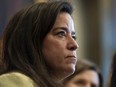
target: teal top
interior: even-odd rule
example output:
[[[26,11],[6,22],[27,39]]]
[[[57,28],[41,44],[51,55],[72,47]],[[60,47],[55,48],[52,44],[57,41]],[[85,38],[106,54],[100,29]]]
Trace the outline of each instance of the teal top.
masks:
[[[17,72],[10,72],[12,73],[7,73],[0,76],[0,87],[39,87],[37,85],[32,79],[25,75],[21,73]]]

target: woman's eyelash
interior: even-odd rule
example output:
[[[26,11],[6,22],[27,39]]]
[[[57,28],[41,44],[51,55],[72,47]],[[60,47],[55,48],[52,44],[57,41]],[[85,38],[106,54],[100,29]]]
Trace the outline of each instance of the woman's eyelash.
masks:
[[[59,31],[57,34],[57,35],[64,36],[66,35],[66,32],[62,31]]]
[[[56,33],[58,34],[57,35],[61,37],[66,36],[66,32],[64,31],[60,31]],[[72,35],[72,37],[75,41],[76,40],[76,36],[74,35]]]

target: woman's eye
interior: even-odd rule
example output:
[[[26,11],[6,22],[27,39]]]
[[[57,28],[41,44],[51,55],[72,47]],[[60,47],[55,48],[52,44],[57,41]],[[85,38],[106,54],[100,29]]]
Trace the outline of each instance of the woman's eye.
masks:
[[[76,36],[72,36],[73,39],[76,40]]]
[[[97,85],[93,84],[91,84],[91,87],[99,87]]]
[[[80,87],[85,87],[86,83],[86,81],[82,79],[83,80],[79,79],[81,80],[76,80],[75,79],[74,84]]]
[[[66,36],[66,32],[65,31],[61,31],[56,34],[61,37]]]

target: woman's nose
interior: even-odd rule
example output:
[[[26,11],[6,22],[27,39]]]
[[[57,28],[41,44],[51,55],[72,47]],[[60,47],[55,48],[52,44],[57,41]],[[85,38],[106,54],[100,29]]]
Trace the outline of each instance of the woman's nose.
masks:
[[[74,38],[71,37],[68,41],[68,49],[73,51],[77,49],[79,46]]]

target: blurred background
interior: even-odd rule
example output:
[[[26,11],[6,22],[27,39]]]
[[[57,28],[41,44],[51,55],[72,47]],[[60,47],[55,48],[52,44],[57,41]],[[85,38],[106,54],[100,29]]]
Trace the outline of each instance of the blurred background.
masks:
[[[106,87],[106,83],[108,76],[110,66],[112,58],[114,52],[116,52],[116,0],[67,0],[74,4],[74,11],[73,15],[75,23],[75,26],[77,34],[77,41],[80,47],[78,48],[77,53],[78,58],[85,58],[97,64],[99,68],[100,68],[103,75],[104,81],[104,87]],[[18,11],[24,7],[33,3],[47,1],[49,0],[0,0],[0,38],[2,38],[3,32],[3,30],[11,17]],[[52,1],[54,0],[50,0]]]

